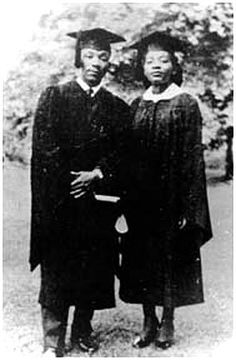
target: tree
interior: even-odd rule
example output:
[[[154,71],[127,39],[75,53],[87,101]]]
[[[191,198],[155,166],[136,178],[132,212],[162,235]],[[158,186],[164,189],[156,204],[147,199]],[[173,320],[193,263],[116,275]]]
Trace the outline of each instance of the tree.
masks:
[[[222,131],[232,124],[232,111],[233,91],[232,74],[233,52],[233,9],[231,3],[218,3],[204,8],[198,3],[162,3],[158,4],[118,3],[109,4],[91,3],[89,4],[66,4],[65,9],[57,13],[49,12],[40,19],[38,30],[32,38],[31,50],[27,52],[18,67],[11,71],[5,84],[4,135],[4,152],[7,157],[27,163],[30,157],[31,128],[33,116],[39,94],[46,85],[65,81],[75,76],[74,61],[74,40],[67,37],[65,33],[84,27],[105,27],[123,35],[129,42],[137,36],[137,25],[142,24],[141,34],[155,29],[168,31],[191,44],[182,62],[185,71],[184,86],[198,97],[203,114],[204,122],[204,142],[209,149],[223,146],[224,142]],[[143,86],[135,80],[135,54],[131,53],[125,46],[114,47],[111,67],[105,85],[110,88],[117,94],[129,102],[143,91]]]

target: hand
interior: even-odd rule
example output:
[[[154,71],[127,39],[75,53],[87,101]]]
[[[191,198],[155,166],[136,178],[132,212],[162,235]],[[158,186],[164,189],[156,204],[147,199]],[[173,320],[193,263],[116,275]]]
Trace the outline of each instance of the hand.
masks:
[[[181,230],[186,226],[187,222],[186,218],[184,217],[182,217],[178,222],[179,229]]]
[[[71,171],[70,173],[76,177],[71,183],[71,189],[70,194],[76,199],[81,197],[87,193],[87,191],[89,191],[92,184],[97,178],[98,180],[98,174],[95,170],[93,171],[78,171],[80,172]]]

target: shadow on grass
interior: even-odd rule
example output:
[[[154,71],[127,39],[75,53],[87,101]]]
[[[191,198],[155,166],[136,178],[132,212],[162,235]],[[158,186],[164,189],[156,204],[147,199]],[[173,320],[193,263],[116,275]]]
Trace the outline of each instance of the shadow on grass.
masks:
[[[223,183],[230,185],[233,179],[233,178],[230,177],[230,178],[224,175],[215,175],[207,177],[207,184],[211,186],[216,186]]]

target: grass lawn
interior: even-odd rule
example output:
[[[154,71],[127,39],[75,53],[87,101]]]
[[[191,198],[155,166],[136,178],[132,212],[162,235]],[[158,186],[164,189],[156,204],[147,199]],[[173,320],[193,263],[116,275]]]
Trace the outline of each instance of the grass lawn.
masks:
[[[101,344],[100,349],[95,355],[101,357],[140,357],[197,356],[213,355],[222,344],[232,336],[232,273],[233,269],[232,246],[232,182],[225,183],[213,181],[208,188],[212,221],[213,225],[214,239],[203,247],[202,251],[205,300],[203,304],[176,309],[176,341],[173,347],[165,351],[158,349],[153,345],[141,350],[132,349],[131,342],[135,334],[140,331],[142,323],[141,309],[140,305],[127,305],[120,301],[117,295],[117,308],[109,310],[96,311],[93,322],[94,329]],[[28,355],[35,356],[40,355],[41,351],[42,341],[40,310],[37,300],[39,285],[39,269],[30,274],[28,263],[30,206],[29,175],[28,170],[18,165],[8,164],[4,170],[4,233],[3,256],[3,294],[4,346],[6,354]],[[117,292],[119,284],[117,280],[116,287]],[[70,322],[73,309],[71,309]]]

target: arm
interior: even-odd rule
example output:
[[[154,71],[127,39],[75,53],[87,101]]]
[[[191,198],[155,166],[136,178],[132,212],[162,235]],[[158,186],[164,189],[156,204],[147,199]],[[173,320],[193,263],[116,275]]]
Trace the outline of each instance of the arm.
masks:
[[[86,192],[92,189],[101,194],[118,195],[120,194],[120,178],[121,170],[126,144],[127,131],[129,118],[129,107],[121,100],[110,94],[107,97],[107,114],[104,120],[105,129],[104,133],[100,134],[85,146],[85,151],[87,151],[87,155],[90,159],[94,158],[94,169],[91,171],[73,171],[70,173],[76,177],[71,183],[71,194],[74,198],[78,198],[86,194]]]
[[[98,168],[102,174],[102,178],[95,183],[95,190],[97,193],[111,195],[121,196],[124,189],[124,182],[126,157],[128,153],[127,148],[129,144],[130,120],[129,106],[123,101],[113,96],[110,96],[110,100],[109,111],[110,115],[108,119],[106,133],[98,140],[97,151],[100,154],[94,166],[97,172]]]
[[[202,136],[202,117],[197,103],[192,97],[185,109],[185,120],[183,126],[184,130],[181,139],[181,154],[182,162],[180,172],[181,185],[182,189],[181,195],[182,199],[182,215],[186,222],[186,226],[191,228],[194,227],[199,227],[203,230],[204,236],[203,242],[207,240],[211,237],[211,229],[210,220],[207,197],[206,188],[205,167],[203,155]]]
[[[60,165],[60,157],[59,155],[60,149],[57,143],[54,129],[58,121],[59,98],[55,88],[49,88],[44,91],[40,97],[36,111],[33,126],[32,148],[31,169],[31,188],[32,192],[31,227],[31,251],[30,260],[32,268],[39,261],[40,253],[39,255],[40,243],[45,236],[45,230],[46,226],[45,222],[51,215],[51,211],[58,198],[56,201],[57,190],[55,185]]]
[[[107,191],[111,194],[119,195],[121,196],[125,189],[125,185],[127,173],[126,174],[127,161],[127,157],[130,152],[129,150],[130,142],[131,119],[129,106],[127,104],[120,100],[115,99],[114,104],[114,115],[111,129],[109,134],[102,145],[103,149],[102,150],[103,155],[100,159],[97,164],[97,168],[101,169],[103,174],[103,178],[100,184],[104,189],[104,191]]]

